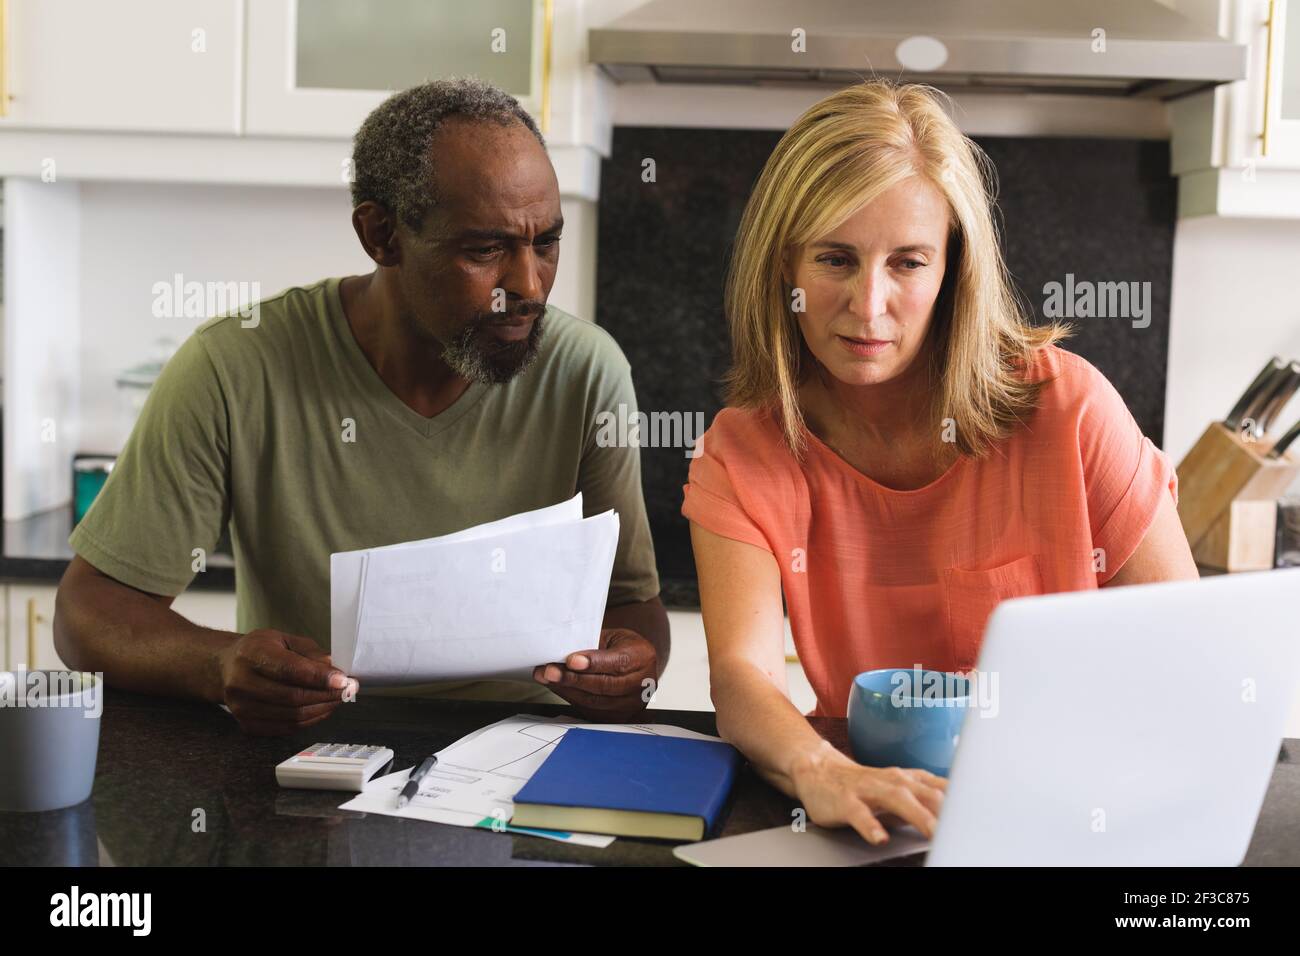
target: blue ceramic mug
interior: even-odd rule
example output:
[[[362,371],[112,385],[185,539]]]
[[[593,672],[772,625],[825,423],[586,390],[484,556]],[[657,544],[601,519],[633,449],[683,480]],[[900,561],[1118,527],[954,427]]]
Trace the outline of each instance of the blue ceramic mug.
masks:
[[[957,674],[917,668],[887,668],[864,672],[855,677],[850,691],[847,714],[850,745],[856,761],[868,766],[918,768],[946,777],[951,766],[962,724],[973,698],[970,679]]]

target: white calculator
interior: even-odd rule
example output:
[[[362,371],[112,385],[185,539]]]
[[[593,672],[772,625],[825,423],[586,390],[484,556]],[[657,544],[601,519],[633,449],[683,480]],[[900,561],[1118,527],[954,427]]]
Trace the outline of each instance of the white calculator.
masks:
[[[394,759],[394,751],[383,746],[328,743],[316,743],[276,766],[276,778],[280,786],[288,788],[339,790],[360,792],[368,780],[378,771]]]

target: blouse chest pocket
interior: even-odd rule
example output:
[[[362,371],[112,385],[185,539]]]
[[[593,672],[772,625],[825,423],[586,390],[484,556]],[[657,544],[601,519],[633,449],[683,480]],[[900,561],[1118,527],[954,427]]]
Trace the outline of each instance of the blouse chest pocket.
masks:
[[[942,576],[945,610],[952,653],[952,664],[955,669],[964,671],[975,667],[987,620],[1000,602],[1011,598],[1043,593],[1043,583],[1035,555],[1027,555],[994,568],[985,570],[943,569]]]

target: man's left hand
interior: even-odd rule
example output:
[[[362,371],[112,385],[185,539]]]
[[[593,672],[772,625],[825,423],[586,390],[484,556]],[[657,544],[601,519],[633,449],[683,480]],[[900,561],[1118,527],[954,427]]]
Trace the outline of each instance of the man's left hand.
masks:
[[[602,630],[599,649],[574,652],[563,661],[540,665],[534,669],[533,678],[573,705],[584,718],[593,720],[622,721],[636,717],[644,710],[657,685],[657,654],[654,644],[636,632],[623,628]]]

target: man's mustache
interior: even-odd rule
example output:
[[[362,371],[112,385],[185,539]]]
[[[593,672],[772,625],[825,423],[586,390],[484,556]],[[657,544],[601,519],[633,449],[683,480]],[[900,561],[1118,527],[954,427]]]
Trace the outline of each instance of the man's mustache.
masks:
[[[526,320],[535,320],[544,314],[546,307],[545,302],[534,302],[522,302],[503,312],[494,312],[480,313],[475,321],[475,325],[508,324],[514,324]]]

